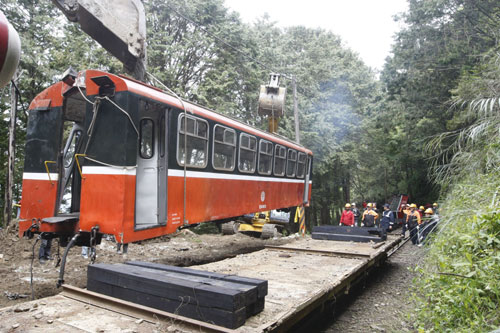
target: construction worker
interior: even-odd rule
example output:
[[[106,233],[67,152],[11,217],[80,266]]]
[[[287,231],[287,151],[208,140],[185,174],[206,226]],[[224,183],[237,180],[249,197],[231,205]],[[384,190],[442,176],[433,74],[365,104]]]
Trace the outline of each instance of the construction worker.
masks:
[[[419,225],[422,223],[420,214],[417,210],[417,205],[413,203],[413,204],[410,205],[410,210],[407,216],[407,224],[410,231],[410,237],[413,244],[415,245],[418,243],[418,239]]]
[[[380,226],[385,232],[390,231],[393,229],[394,221],[395,221],[393,212],[389,209],[390,205],[386,203],[384,206],[384,210],[382,214],[382,217],[380,222]]]
[[[434,212],[432,208],[429,208],[425,210],[424,214],[425,214],[423,218],[422,219],[422,223],[420,226],[420,232],[419,245],[417,246],[422,246],[422,244],[425,240],[430,232],[434,231],[433,230],[436,226],[438,222],[438,218],[436,214]]]
[[[355,203],[352,203],[351,206],[352,206],[352,210],[354,217],[354,222],[356,227],[359,226],[359,219],[361,214],[358,208],[357,208]]]
[[[421,217],[425,216],[424,215],[425,208],[422,204],[419,208],[419,212]]]
[[[342,213],[339,225],[341,225],[353,227],[354,225],[354,215],[352,211],[351,210],[351,204],[347,203],[346,202],[344,211]]]
[[[439,215],[438,210],[438,205],[437,203],[433,203],[433,211],[434,215]]]
[[[373,204],[371,203],[367,203],[367,208],[363,213],[361,226],[369,227],[373,227],[375,226],[375,222],[378,217],[378,214],[374,211],[373,210]]]
[[[403,213],[402,227],[402,231],[401,236],[405,237],[406,233],[406,232],[408,229],[407,221],[407,217],[409,213],[409,205],[405,204],[402,204],[401,208],[401,212]]]
[[[39,260],[40,264],[45,264],[47,260],[51,260],[52,259],[50,255],[51,249],[52,238],[49,237],[48,234],[42,233],[40,236],[41,242],[39,250]]]
[[[375,226],[380,227],[380,212],[377,207],[377,203],[375,202],[372,203],[372,208],[375,213],[377,214],[377,218],[375,220]]]

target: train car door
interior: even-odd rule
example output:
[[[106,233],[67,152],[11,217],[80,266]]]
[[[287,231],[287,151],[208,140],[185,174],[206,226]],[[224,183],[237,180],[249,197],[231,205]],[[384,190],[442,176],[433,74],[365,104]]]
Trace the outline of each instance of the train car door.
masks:
[[[139,106],[139,143],[137,159],[135,214],[135,229],[143,229],[165,224],[167,212],[167,152],[166,145],[167,135],[166,131],[167,127],[166,109],[160,105],[149,102],[140,101]]]
[[[167,141],[168,137],[167,132],[167,123],[168,119],[167,114],[167,110],[160,110],[159,135],[159,145],[158,168],[158,214],[159,224],[166,224],[167,218],[167,194],[168,172],[168,160],[167,156],[168,148]]]
[[[308,155],[307,158],[307,165],[305,178],[304,187],[303,203],[305,204],[309,203],[309,186],[311,171],[311,166],[312,160],[311,156]]]

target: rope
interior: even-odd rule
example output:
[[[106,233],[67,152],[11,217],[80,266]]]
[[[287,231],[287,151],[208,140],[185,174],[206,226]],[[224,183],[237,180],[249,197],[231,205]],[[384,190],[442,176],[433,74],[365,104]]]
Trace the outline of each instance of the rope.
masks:
[[[88,148],[90,144],[95,127],[95,125],[100,104],[102,100],[106,100],[114,106],[120,111],[126,115],[130,123],[136,132],[137,136],[139,136],[139,132],[132,119],[128,112],[127,112],[121,107],[113,101],[107,96],[101,97],[96,97],[94,102],[90,101],[83,93],[79,85],[77,84],[78,91],[79,91],[83,99],[93,106],[93,114],[91,122],[87,131],[88,139],[86,146],[84,150],[84,154],[86,154]],[[124,169],[134,169],[138,166],[128,167],[120,166],[107,163],[91,158],[87,156],[84,156],[84,159],[87,159],[95,163],[110,167]],[[78,83],[78,78],[80,77],[80,73],[79,73],[76,80]]]
[[[110,167],[122,169],[128,170],[132,170],[137,168],[137,166],[120,166],[111,164],[97,160],[87,156],[83,156],[85,160],[86,159],[89,160],[98,164],[99,164]]]
[[[78,75],[75,81],[76,82],[76,86],[78,89],[80,93],[84,100],[86,100],[89,104],[93,105],[94,103],[87,98],[83,93],[78,83],[79,80],[78,80],[80,76],[80,73],[78,73]]]
[[[230,48],[244,56],[244,57],[253,61],[260,65],[264,68],[270,71],[276,73],[280,73],[266,64],[250,56],[249,56],[248,52],[241,50],[227,42],[221,38],[210,32],[205,28],[190,18],[182,14],[169,4],[165,5],[172,10],[176,14],[183,19],[191,23],[196,26],[201,30],[214,38],[218,41]],[[290,76],[286,74],[281,74],[286,78],[290,78]]]
[[[126,115],[130,122],[139,137],[139,132],[132,119],[129,113],[127,112],[117,104],[113,101],[107,96],[106,95],[103,99],[107,100],[108,101],[112,104],[122,112]]]

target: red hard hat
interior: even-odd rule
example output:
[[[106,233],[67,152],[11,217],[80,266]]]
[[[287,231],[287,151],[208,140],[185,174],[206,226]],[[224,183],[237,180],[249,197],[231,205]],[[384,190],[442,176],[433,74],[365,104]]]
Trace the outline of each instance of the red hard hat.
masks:
[[[8,21],[4,14],[0,10],[0,88],[1,88],[8,84],[14,74],[19,62],[20,54],[20,41],[18,33]]]

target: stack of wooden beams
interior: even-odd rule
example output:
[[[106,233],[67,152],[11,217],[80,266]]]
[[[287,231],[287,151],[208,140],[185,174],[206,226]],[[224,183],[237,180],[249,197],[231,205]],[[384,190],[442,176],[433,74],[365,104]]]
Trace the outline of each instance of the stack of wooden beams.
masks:
[[[312,238],[320,240],[348,241],[361,242],[381,242],[387,240],[387,236],[382,228],[370,227],[354,227],[340,226],[325,225],[321,226],[317,226],[313,227]]]
[[[263,310],[268,289],[266,280],[255,279],[159,264],[143,262],[128,262],[124,264],[96,264],[88,266],[87,275],[87,289],[96,292],[128,301],[195,319],[234,329],[244,324],[247,318],[256,314]]]

